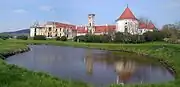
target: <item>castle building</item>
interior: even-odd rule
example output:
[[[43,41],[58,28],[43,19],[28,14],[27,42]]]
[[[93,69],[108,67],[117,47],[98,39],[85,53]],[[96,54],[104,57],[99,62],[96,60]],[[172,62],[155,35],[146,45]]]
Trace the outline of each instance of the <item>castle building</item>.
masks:
[[[58,37],[65,36],[69,39],[71,39],[76,36],[84,35],[89,34],[98,35],[107,34],[111,32],[124,32],[129,33],[134,35],[135,34],[140,34],[140,35],[148,31],[153,31],[155,28],[154,24],[152,22],[148,23],[144,23],[139,21],[134,15],[133,13],[128,6],[126,8],[120,17],[116,20],[115,19],[116,24],[112,25],[104,24],[106,25],[95,25],[95,14],[89,14],[88,17],[88,22],[87,26],[79,25],[81,26],[71,24],[56,22],[47,22],[47,23],[43,25],[38,25],[40,24],[36,23],[32,26],[30,28],[30,37],[33,37],[37,35],[44,35],[49,38],[53,38]]]

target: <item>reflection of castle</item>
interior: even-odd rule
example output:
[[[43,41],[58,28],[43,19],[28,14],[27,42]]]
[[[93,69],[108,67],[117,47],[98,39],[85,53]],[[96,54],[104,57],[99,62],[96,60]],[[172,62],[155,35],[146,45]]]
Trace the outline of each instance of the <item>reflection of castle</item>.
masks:
[[[84,59],[86,66],[87,73],[91,75],[93,72],[93,62],[92,53],[91,55],[90,50],[88,50]]]
[[[85,62],[84,60],[85,64],[87,73],[95,76],[100,75],[100,76],[99,77],[107,78],[106,81],[110,76],[111,81],[115,81],[118,84],[122,84],[136,83],[134,84],[138,83],[142,84],[143,83],[154,83],[158,81],[164,80],[164,78],[168,80],[169,76],[167,76],[167,71],[163,70],[162,71],[162,67],[155,64],[155,65],[149,62],[148,64],[144,64],[148,62],[147,61],[140,61],[134,60],[132,59],[136,57],[133,54],[132,58],[127,58],[132,56],[122,54],[120,57],[112,54],[100,51],[97,52],[93,50],[87,50],[86,53]],[[163,74],[166,72],[166,73],[164,76]],[[115,71],[115,72],[112,71],[116,70]],[[140,62],[144,62],[142,63]],[[100,72],[101,72],[100,74],[99,73]],[[105,77],[103,77],[104,75]],[[102,70],[104,71],[101,71]],[[98,75],[97,73],[98,72]],[[117,77],[114,77],[115,76]],[[102,74],[102,76],[101,75]]]
[[[120,84],[118,83],[122,84],[126,83],[131,77],[135,70],[136,66],[134,61],[119,61],[115,63],[115,68],[117,75],[118,73],[117,80],[117,84]]]
[[[86,65],[86,69],[88,74],[92,74],[93,72],[93,62],[106,62],[106,64],[111,63],[109,64],[114,64],[115,69],[117,76],[117,82],[115,83],[119,84],[123,84],[127,82],[131,77],[137,67],[136,68],[136,63],[134,61],[126,60],[113,59],[115,58],[110,54],[109,53],[107,54],[100,54],[98,55],[94,54],[89,50],[86,51],[86,57],[85,55],[84,61]],[[107,56],[102,56],[105,55]]]
[[[95,54],[92,54],[91,50],[87,50],[86,53],[86,57],[85,55],[84,61],[86,65],[86,69],[88,74],[92,74],[93,72],[93,62],[104,62],[108,63],[110,62],[115,65],[115,69],[117,76],[117,82],[115,83],[119,84],[123,84],[127,82],[131,77],[132,75],[135,71],[136,65],[134,61],[118,60],[113,59],[113,56],[108,55],[104,56],[99,56]],[[113,60],[108,60],[111,59]],[[102,55],[101,53],[100,55]]]

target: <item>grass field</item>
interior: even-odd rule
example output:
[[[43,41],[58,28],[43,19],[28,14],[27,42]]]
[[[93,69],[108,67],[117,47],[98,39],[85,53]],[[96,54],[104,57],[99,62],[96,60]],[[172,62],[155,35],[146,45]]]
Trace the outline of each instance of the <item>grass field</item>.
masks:
[[[31,43],[40,44],[45,44],[60,45],[67,46],[82,47],[95,48],[109,50],[122,50],[136,53],[141,54],[153,56],[159,59],[163,59],[164,60],[176,70],[175,81],[165,83],[161,84],[153,84],[133,85],[125,85],[125,87],[176,87],[180,86],[180,45],[176,44],[168,44],[161,42],[148,43],[140,44],[115,44],[105,43],[107,44],[101,43],[84,43],[68,42],[52,41],[54,40],[48,41],[50,40],[46,41],[22,40],[7,40],[5,41],[0,41],[0,52],[6,52],[14,50],[21,48],[25,48],[27,43],[28,44],[33,44]],[[5,64],[4,61],[0,60],[0,87],[26,87],[24,86],[31,87],[33,86],[38,87],[87,87],[88,85],[79,82],[69,81],[60,80],[52,77],[45,74],[40,73],[36,73],[19,68],[15,66]],[[110,87],[120,87],[117,85],[113,85]]]

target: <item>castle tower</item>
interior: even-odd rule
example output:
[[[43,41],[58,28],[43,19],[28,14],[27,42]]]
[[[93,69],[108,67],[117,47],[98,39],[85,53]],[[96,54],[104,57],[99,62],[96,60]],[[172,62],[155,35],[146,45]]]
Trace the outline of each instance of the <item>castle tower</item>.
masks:
[[[89,34],[93,34],[94,32],[95,20],[94,21],[95,15],[96,14],[88,14],[88,32]]]
[[[30,37],[33,37],[37,35],[38,28],[39,26],[39,22],[37,21],[35,22],[34,23],[30,28]]]
[[[138,32],[137,33],[138,29],[138,25],[139,25],[138,21],[134,15],[133,13],[128,6],[128,4],[126,8],[120,17],[116,20],[116,32],[123,32],[133,34],[137,34]]]

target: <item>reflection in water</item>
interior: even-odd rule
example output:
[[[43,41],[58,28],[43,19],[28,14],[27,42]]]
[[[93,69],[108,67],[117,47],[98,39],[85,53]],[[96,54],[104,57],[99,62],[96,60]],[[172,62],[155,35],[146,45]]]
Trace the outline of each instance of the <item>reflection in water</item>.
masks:
[[[126,61],[120,60],[122,61],[117,61],[115,64],[115,68],[117,75],[117,84],[120,84],[118,83],[123,84],[127,82],[125,81],[128,81],[131,77],[135,70],[136,66],[134,61]]]
[[[141,84],[146,81],[150,81],[152,77],[151,76],[151,72],[153,72],[152,70],[152,66],[157,66],[157,63],[153,63],[153,65],[142,57],[133,55],[134,56],[126,55],[120,55],[116,56],[109,52],[100,52],[98,53],[94,51],[90,50],[86,50],[86,55],[85,59],[86,69],[87,72],[92,75],[93,73],[93,68],[98,66],[92,66],[96,63],[105,63],[110,66],[114,66],[112,67],[115,71],[116,75],[116,84],[125,84],[134,82],[141,83]],[[144,60],[140,60],[140,62],[133,60],[133,57],[136,58],[140,57],[141,58]],[[150,65],[146,65],[146,63],[148,64]],[[156,67],[154,67],[155,70]],[[161,72],[164,73],[166,72]],[[130,57],[132,58],[129,58]],[[160,67],[159,68],[160,70]]]
[[[91,55],[90,50],[87,50],[86,53],[85,60],[86,68],[86,72],[89,74],[87,75],[92,75],[93,71],[93,62],[92,53]]]
[[[143,56],[139,56],[134,54],[121,52],[117,52],[117,53],[102,50],[88,49],[81,48],[65,47],[57,46],[39,45],[33,46],[35,45],[31,46],[30,45],[31,51],[25,53],[12,56],[6,59],[7,62],[12,64],[16,64],[23,67],[30,69],[30,70],[47,72],[54,76],[65,79],[81,80],[82,81],[90,83],[98,87],[102,87],[102,85],[105,86],[113,83],[122,84],[138,84],[143,82],[144,83],[157,83],[162,82],[169,81],[174,79],[172,75],[163,67],[154,63],[153,61],[148,61],[151,60]]]
[[[130,79],[135,70],[136,66],[136,65],[135,61],[122,59],[119,58],[119,60],[116,59],[116,60],[113,59],[113,55],[110,55],[110,53],[106,53],[100,54],[102,53],[98,54],[92,53],[92,51],[88,50],[86,52],[85,62],[86,66],[87,73],[92,75],[93,73],[93,64],[94,60],[96,62],[107,62],[105,63],[111,62],[107,60],[109,59],[107,58],[111,58],[113,61],[112,60],[111,63],[113,62],[116,74],[117,74],[117,78],[116,83],[119,84],[123,84]]]

